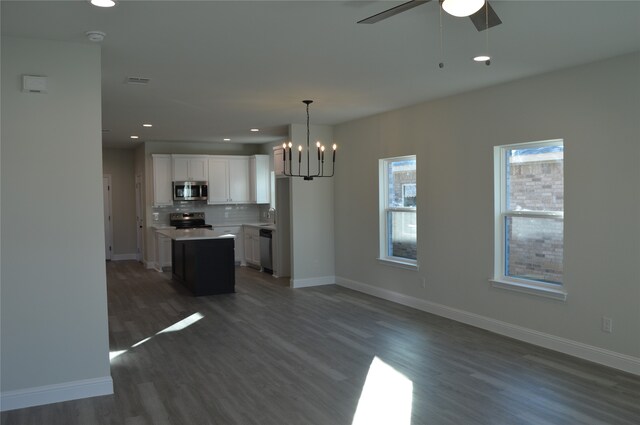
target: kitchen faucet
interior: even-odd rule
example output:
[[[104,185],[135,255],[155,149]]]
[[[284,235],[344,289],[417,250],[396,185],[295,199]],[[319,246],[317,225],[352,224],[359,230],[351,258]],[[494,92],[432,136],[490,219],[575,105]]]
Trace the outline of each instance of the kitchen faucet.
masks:
[[[276,212],[275,208],[270,208],[267,213],[267,217],[272,219],[274,225],[275,223],[276,225]]]

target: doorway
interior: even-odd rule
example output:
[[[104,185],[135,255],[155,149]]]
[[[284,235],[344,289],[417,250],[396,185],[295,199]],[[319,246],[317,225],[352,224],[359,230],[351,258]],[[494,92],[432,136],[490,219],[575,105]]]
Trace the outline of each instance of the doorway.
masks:
[[[111,260],[112,254],[112,207],[111,184],[111,175],[103,175],[103,196],[104,216],[105,256],[106,260]]]
[[[138,173],[135,177],[135,198],[136,206],[135,204],[136,212],[136,261],[142,261],[143,243],[143,232],[144,226],[142,202],[142,175]]]

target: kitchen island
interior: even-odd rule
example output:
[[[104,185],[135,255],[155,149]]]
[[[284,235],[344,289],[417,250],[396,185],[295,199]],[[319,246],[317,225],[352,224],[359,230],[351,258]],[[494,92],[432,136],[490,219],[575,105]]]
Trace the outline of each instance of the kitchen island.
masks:
[[[196,296],[210,295],[235,292],[234,235],[218,235],[211,230],[199,228],[201,229],[177,229],[157,230],[157,232],[171,238],[172,251],[172,278],[185,286]]]

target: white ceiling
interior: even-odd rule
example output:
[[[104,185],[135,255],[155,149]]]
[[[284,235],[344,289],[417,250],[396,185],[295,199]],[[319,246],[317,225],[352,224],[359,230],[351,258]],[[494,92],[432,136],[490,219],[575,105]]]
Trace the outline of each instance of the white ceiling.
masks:
[[[121,1],[112,9],[95,8],[85,1],[1,1],[1,22],[3,35],[88,43],[83,33],[91,29],[106,32],[102,50],[103,128],[110,131],[103,134],[103,146],[116,147],[136,146],[128,137],[137,133],[142,141],[216,141],[229,137],[236,143],[263,143],[286,138],[288,123],[305,123],[304,99],[313,99],[310,123],[331,125],[420,102],[557,69],[640,50],[640,1],[495,1],[491,3],[504,23],[489,31],[489,50],[493,58],[490,66],[473,62],[471,58],[485,49],[485,32],[477,32],[468,18],[456,18],[443,14],[444,69],[440,69],[439,10],[436,0],[370,26],[355,22],[401,2],[383,1]],[[130,76],[151,78],[148,86],[125,85],[125,79]],[[154,123],[152,129],[142,129],[142,122]],[[250,133],[251,126],[261,128],[260,134]]]

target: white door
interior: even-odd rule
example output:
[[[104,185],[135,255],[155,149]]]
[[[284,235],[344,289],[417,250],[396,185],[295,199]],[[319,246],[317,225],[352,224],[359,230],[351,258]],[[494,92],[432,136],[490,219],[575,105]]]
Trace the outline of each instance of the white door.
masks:
[[[142,261],[143,237],[143,230],[142,203],[142,175],[136,175],[135,180],[136,213],[136,241],[137,246],[136,253],[136,257],[137,261]]]
[[[105,256],[106,260],[111,260],[112,245],[112,241],[111,198],[111,175],[103,175],[103,194],[104,216],[105,249]]]

